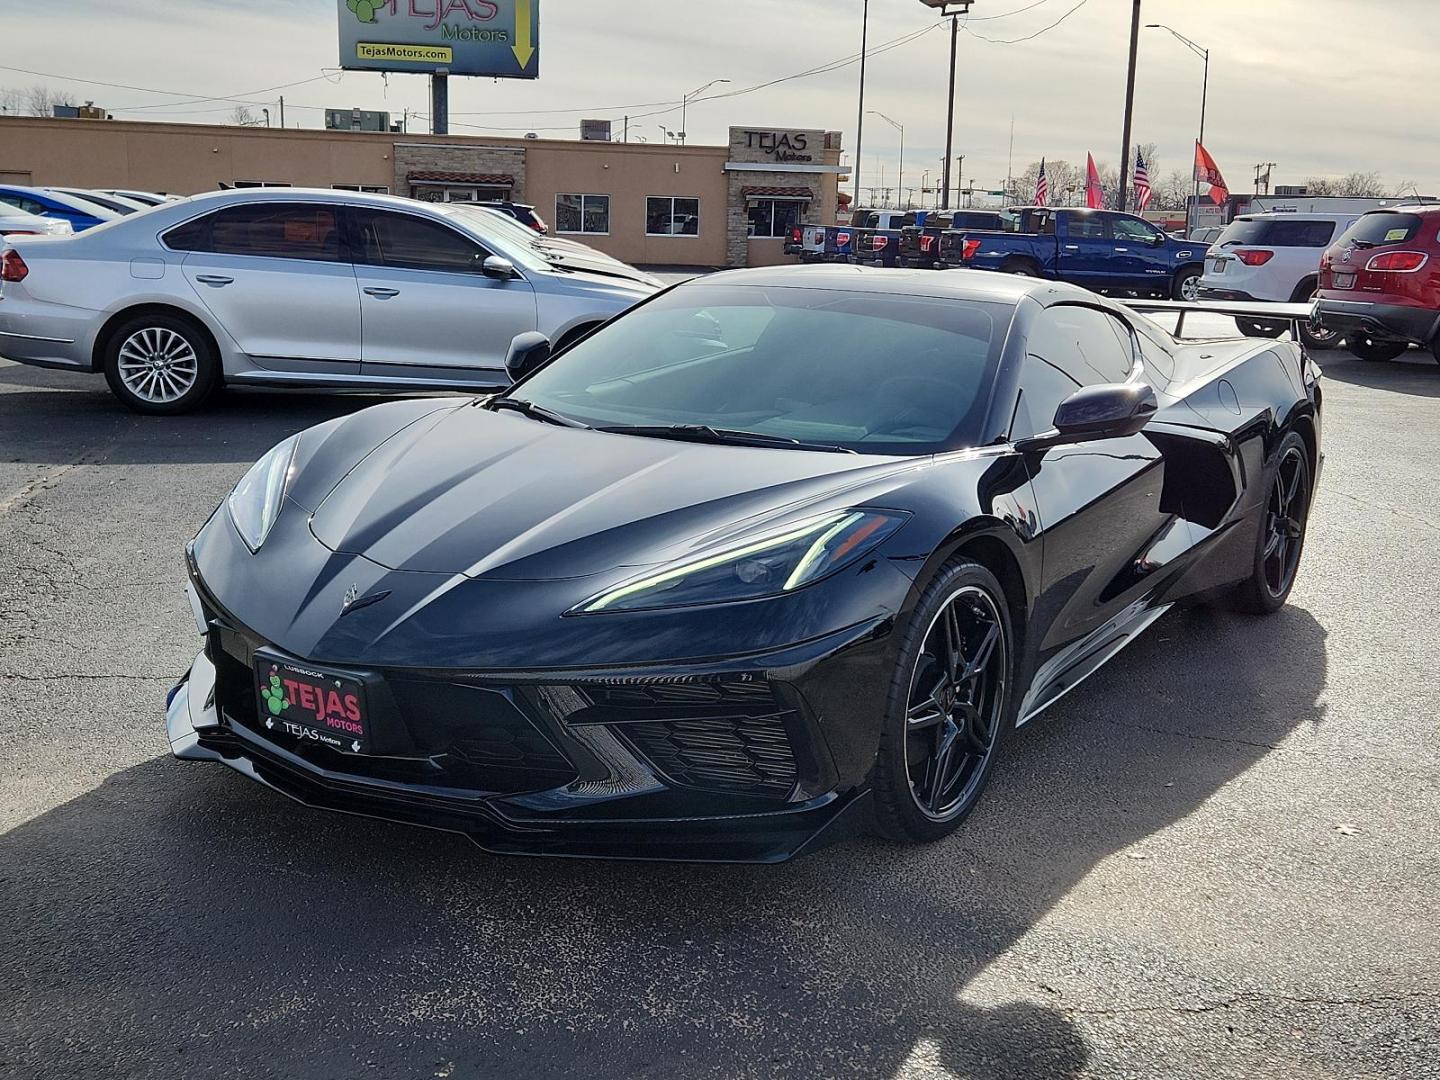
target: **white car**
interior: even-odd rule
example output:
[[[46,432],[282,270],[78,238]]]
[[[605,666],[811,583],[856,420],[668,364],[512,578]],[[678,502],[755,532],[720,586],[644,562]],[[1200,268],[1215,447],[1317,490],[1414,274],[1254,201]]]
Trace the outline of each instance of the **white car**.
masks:
[[[9,237],[0,258],[0,352],[12,361],[104,373],[117,398],[143,413],[179,413],[195,408],[220,384],[344,389],[493,390],[510,385],[505,361],[514,337],[538,330],[559,350],[660,288],[657,281],[623,263],[586,259],[538,245],[497,224],[491,212],[459,203],[431,204],[387,196],[293,188],[268,188],[218,192],[158,206],[66,238]]]
[[[1272,212],[1241,215],[1229,224],[1210,247],[1198,291],[1200,299],[1305,303],[1318,288],[1319,260],[1324,251],[1359,218],[1359,213],[1292,213]],[[1248,335],[1276,337],[1285,331],[1287,324],[1255,320],[1236,319],[1240,329]],[[1311,349],[1333,349],[1340,341],[1335,333],[1302,326],[1301,336]]]
[[[58,218],[51,218],[31,213],[5,203],[0,203],[0,241],[9,236],[71,236],[74,230],[69,222]]]

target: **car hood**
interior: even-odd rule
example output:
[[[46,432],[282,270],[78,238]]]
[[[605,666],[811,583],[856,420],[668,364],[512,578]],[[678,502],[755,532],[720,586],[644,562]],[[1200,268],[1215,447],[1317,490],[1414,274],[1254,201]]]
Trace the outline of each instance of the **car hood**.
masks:
[[[912,459],[689,443],[553,426],[518,414],[465,406],[430,412],[387,438],[334,484],[311,513],[311,532],[331,551],[364,557],[387,568],[500,580],[556,580],[600,574],[621,567],[653,565],[765,525],[773,518],[827,510],[883,492],[893,476],[924,466]]]
[[[546,258],[558,273],[576,272],[605,279],[637,283],[657,290],[663,285],[657,278],[618,260],[580,250],[553,248],[546,252]]]

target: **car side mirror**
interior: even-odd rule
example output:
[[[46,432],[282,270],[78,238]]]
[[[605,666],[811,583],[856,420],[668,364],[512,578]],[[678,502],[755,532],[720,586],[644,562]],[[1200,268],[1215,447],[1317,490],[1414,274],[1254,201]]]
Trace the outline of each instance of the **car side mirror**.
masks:
[[[513,263],[509,260],[499,256],[491,255],[484,258],[481,266],[483,274],[490,278],[500,280],[512,280],[516,275],[516,271]]]
[[[1166,241],[1166,237],[1163,235],[1153,235],[1150,240],[1150,246],[1157,247],[1161,247],[1165,245]]]
[[[1158,409],[1158,401],[1152,387],[1143,383],[1101,384],[1080,389],[1060,403],[1054,418],[1054,430],[1017,441],[1016,448],[1022,451],[1082,441],[1126,437],[1137,433],[1143,429]]]
[[[551,342],[545,334],[535,331],[520,333],[512,339],[505,361],[505,369],[512,381],[517,381],[536,370],[547,362],[551,355]]]

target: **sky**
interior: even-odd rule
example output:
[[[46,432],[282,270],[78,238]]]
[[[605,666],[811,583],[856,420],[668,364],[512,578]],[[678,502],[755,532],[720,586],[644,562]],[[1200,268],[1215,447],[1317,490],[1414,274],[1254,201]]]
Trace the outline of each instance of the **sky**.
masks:
[[[863,0],[540,0],[541,78],[532,82],[452,78],[451,133],[575,138],[582,118],[632,118],[631,137],[659,141],[681,125],[680,97],[712,79],[729,79],[689,105],[689,142],[724,143],[728,125],[839,129],[851,160],[857,125],[858,64],[728,97],[713,98],[859,54]],[[1423,194],[1440,194],[1440,110],[1414,78],[1384,76],[1384,72],[1428,72],[1440,33],[1440,0],[1143,0],[1143,23],[1164,23],[1212,52],[1205,141],[1234,191],[1252,189],[1256,163],[1275,162],[1274,183],[1299,183],[1309,176],[1376,170],[1392,188],[1413,182]],[[289,126],[320,127],[326,106],[429,113],[426,78],[337,71],[337,0],[0,0],[5,30],[0,56],[0,89],[43,83],[106,106],[117,118],[224,123],[237,103],[202,97],[239,97],[278,116],[278,96],[285,94]],[[955,142],[967,182],[999,189],[1011,168],[1010,131],[1014,123],[1013,171],[1040,157],[1119,162],[1131,0],[976,0],[959,39]],[[920,0],[869,0],[869,47],[932,28],[906,44],[869,56],[865,104],[904,126],[907,188],[930,169],[933,184],[943,155],[949,32]],[[1141,29],[1133,141],[1158,144],[1152,172],[1188,169],[1200,117],[1203,61],[1163,29]],[[863,130],[862,183],[893,182],[900,159],[899,130],[870,114]]]

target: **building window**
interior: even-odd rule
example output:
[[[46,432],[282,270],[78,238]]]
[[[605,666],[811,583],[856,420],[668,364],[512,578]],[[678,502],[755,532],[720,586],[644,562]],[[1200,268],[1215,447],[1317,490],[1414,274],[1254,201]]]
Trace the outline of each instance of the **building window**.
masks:
[[[339,184],[332,185],[332,190],[338,190],[362,193],[383,194],[389,194],[389,187],[381,185]]]
[[[787,237],[800,222],[803,202],[797,199],[763,199],[751,199],[748,210],[749,220],[749,237]]]
[[[657,236],[698,236],[699,198],[681,197],[653,197],[647,197],[646,212],[646,235]]]
[[[411,184],[412,197],[420,201],[440,203],[449,203],[456,202],[467,203],[491,201],[508,201],[511,195],[511,188],[502,186]]]
[[[558,194],[556,198],[556,227],[558,232],[608,235],[610,231],[610,196],[589,194]]]

